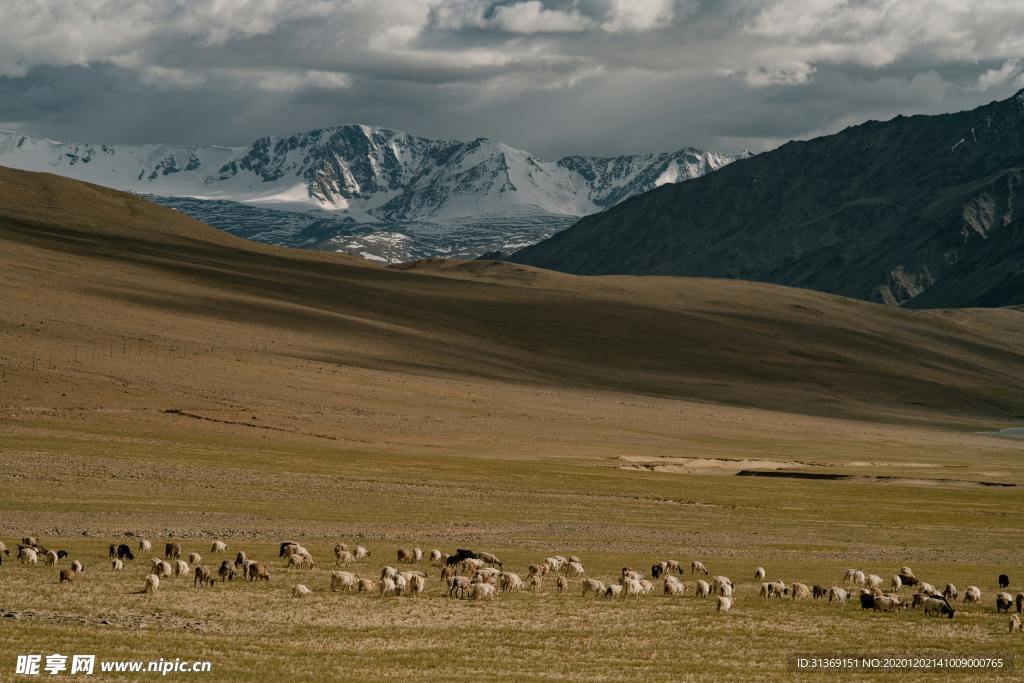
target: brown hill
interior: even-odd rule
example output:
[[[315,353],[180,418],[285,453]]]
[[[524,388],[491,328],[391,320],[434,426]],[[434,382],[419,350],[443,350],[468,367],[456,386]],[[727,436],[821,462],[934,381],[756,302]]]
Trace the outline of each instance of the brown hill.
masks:
[[[4,407],[19,410],[213,410],[241,413],[272,405],[287,413],[288,430],[303,422],[305,431],[332,432],[332,411],[357,410],[390,383],[411,382],[431,396],[458,394],[460,381],[542,391],[585,390],[763,408],[803,414],[868,417],[884,421],[999,421],[1024,415],[1024,314],[1015,310],[910,311],[786,287],[727,280],[645,277],[580,277],[495,262],[429,262],[388,269],[343,256],[266,247],[238,239],[131,195],[49,175],[0,169],[0,347],[4,368]],[[338,390],[339,372],[349,382],[365,373],[366,381]]]

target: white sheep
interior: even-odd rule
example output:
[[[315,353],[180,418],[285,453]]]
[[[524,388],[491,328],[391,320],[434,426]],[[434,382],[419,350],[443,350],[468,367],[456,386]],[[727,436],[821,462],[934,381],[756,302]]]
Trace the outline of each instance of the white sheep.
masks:
[[[404,591],[405,592],[408,586],[409,580],[405,574],[399,573],[393,580],[395,584],[396,589],[395,591],[397,595],[401,595]]]
[[[727,585],[731,587],[733,584],[732,580],[728,577],[720,575],[712,577],[712,583],[716,590],[720,594],[725,594],[721,592],[723,587]]]
[[[22,564],[30,564],[34,565],[38,563],[38,554],[33,548],[27,547],[23,547],[19,549],[18,558]]]
[[[643,574],[634,570],[624,570],[622,576],[624,578],[633,579],[631,580],[640,581],[644,579]]]
[[[834,601],[838,604],[844,604],[848,598],[848,593],[845,589],[834,586],[829,589],[828,598],[831,605]]]
[[[606,587],[605,596],[608,597],[612,597],[612,598],[621,596],[623,591],[623,586],[619,584],[610,584]]]
[[[666,571],[669,572],[674,571],[678,574],[682,575],[683,571],[678,560],[666,560]]]
[[[1009,613],[1013,605],[1013,596],[1008,592],[999,592],[996,597],[996,608],[998,613]]]
[[[865,586],[870,590],[880,589],[883,584],[883,580],[879,575],[872,574],[865,577]]]
[[[1009,631],[1012,635],[1015,631],[1024,632],[1024,624],[1022,624],[1021,618],[1017,614],[1013,614],[1010,618],[1009,623]]]
[[[732,603],[732,598],[728,596],[718,596],[717,612],[727,612],[731,609]]]
[[[569,583],[567,579],[563,576],[558,576],[556,583],[556,589],[558,593],[562,593],[566,592],[569,588]]]
[[[218,540],[214,540],[211,546],[211,553],[222,553],[228,551],[228,546],[225,542]]]
[[[527,580],[526,584],[527,586],[527,590],[536,591],[542,588],[543,582],[542,577],[537,575],[530,575]]]
[[[492,585],[484,583],[477,583],[472,585],[470,595],[470,599],[479,600],[489,599],[495,594],[495,587]]]
[[[356,561],[355,554],[347,551],[341,551],[336,554],[336,564],[337,566],[350,564]]]
[[[376,587],[374,580],[366,578],[359,578],[357,585],[357,592],[364,592],[371,593],[375,591]]]
[[[370,556],[370,552],[366,548],[362,546],[356,546],[354,550],[352,551],[357,561],[364,559]]]
[[[159,577],[155,574],[150,574],[145,577],[145,587],[143,592],[153,594],[158,590],[160,582]]]
[[[895,592],[899,592],[902,588],[903,585],[902,580],[899,574],[892,576],[891,585],[891,590]]]
[[[411,555],[411,563],[418,563],[422,561],[424,554],[423,550],[417,547],[413,547]]]
[[[71,571],[77,574],[84,572],[84,567],[82,563],[77,560],[73,560],[70,564]]]
[[[188,563],[191,565],[199,565],[202,559],[200,554],[196,552],[191,552],[188,556]]]
[[[696,585],[695,595],[702,598],[711,595],[711,588],[710,584],[706,581],[702,580],[697,580]]]
[[[694,574],[700,573],[706,575],[709,573],[705,566],[702,562],[695,560],[691,562],[691,573]]]
[[[972,585],[966,588],[963,599],[964,603],[979,603],[982,598],[982,593],[979,587]]]
[[[173,573],[173,569],[170,563],[166,561],[159,560],[159,565],[158,570],[155,574],[160,578],[170,578]]]
[[[591,592],[595,595],[601,595],[605,593],[606,587],[602,581],[588,578],[582,580],[582,595],[586,595]]]
[[[654,588],[654,584],[649,580],[645,579],[641,579],[640,581],[642,593],[644,595],[649,595],[653,593]]]
[[[394,578],[390,577],[383,577],[380,582],[380,592],[382,596],[396,595],[398,590]]]
[[[383,579],[388,578],[393,579],[398,576],[398,570],[390,565],[385,565],[381,570],[380,578]]]
[[[175,576],[179,577],[189,573],[189,564],[185,561],[179,559],[175,561],[174,570]]]
[[[845,570],[843,581],[848,584],[853,583],[856,575],[857,569],[849,568]]]
[[[58,557],[56,552],[51,550],[46,553],[46,560],[45,564],[48,566],[55,566],[59,558]]]
[[[522,580],[517,574],[510,572],[502,572],[500,576],[500,587],[503,592],[514,591],[520,591],[524,584]]]
[[[566,564],[566,572],[573,576],[581,576],[585,574],[585,570],[582,564],[575,561],[571,561]]]
[[[430,552],[429,559],[431,565],[436,567],[441,565],[443,553],[440,550],[436,549],[432,549]]]
[[[686,588],[686,584],[674,576],[666,575],[664,579],[663,590],[664,594],[669,596],[676,595],[681,595],[685,594]]]
[[[114,559],[112,562],[112,571],[123,571],[123,564],[122,560],[118,559]]]
[[[414,595],[422,594],[426,588],[427,577],[421,574],[413,574],[409,580],[409,586],[410,592]]]
[[[624,589],[626,596],[641,596],[644,592],[644,587],[640,581],[635,579],[623,577],[620,582]]]
[[[859,586],[864,586],[866,581],[866,577],[863,571],[859,570],[855,570],[853,577],[853,583]]]
[[[139,543],[139,550],[144,552],[145,551],[152,551],[152,544],[149,540],[144,538],[140,538]]]
[[[303,598],[309,595],[311,591],[308,587],[303,584],[295,584],[292,591],[293,597],[298,598]]]
[[[755,580],[760,581],[764,580],[766,577],[766,570],[762,567],[758,566],[755,571]]]
[[[936,594],[938,591],[931,583],[921,581],[919,585],[919,592],[928,595]]]
[[[793,582],[790,586],[791,592],[791,597],[794,599],[807,599],[811,597],[811,592],[809,587],[805,584],[797,582]]]
[[[289,556],[288,563],[288,568],[293,569],[298,569],[311,570],[315,568],[314,562],[311,556],[307,553],[294,553]]]
[[[353,590],[357,587],[357,583],[359,579],[358,575],[349,572],[341,571],[332,571],[331,575],[330,590],[335,591],[341,590],[346,591]]]
[[[948,600],[955,599],[958,595],[958,591],[956,586],[951,583],[947,583],[942,593],[943,596]]]
[[[562,565],[566,563],[566,559],[559,556],[553,556],[545,559],[545,563],[549,568],[550,572],[557,572],[561,569]]]

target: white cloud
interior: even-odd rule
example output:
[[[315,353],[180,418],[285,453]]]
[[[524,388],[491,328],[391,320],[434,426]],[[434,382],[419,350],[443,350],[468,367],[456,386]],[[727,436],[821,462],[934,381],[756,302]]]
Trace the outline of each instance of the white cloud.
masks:
[[[1002,66],[997,69],[990,69],[979,75],[975,89],[980,92],[984,92],[996,87],[1002,86],[1012,82],[1022,85],[1022,77],[1023,77],[1020,60],[1016,59],[1012,59],[1004,62]]]

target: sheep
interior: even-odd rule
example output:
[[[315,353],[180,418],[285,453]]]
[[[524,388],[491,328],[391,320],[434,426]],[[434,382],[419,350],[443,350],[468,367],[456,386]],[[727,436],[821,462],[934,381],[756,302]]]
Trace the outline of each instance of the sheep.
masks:
[[[527,590],[534,591],[541,590],[543,582],[542,577],[535,575],[530,575],[527,580],[526,584],[527,586]]]
[[[366,578],[359,578],[357,585],[357,592],[364,592],[371,593],[376,590],[376,584],[374,580]]]
[[[453,597],[456,592],[458,592],[461,599],[465,596],[465,592],[470,586],[470,581],[468,577],[455,575],[448,579],[449,597]]]
[[[117,546],[116,551],[114,557],[121,560],[134,560],[134,555],[130,548],[127,544],[121,544]]]
[[[811,589],[813,598],[816,600],[826,597],[828,594],[828,589],[822,586],[814,584]]]
[[[945,597],[947,601],[951,599],[955,599],[958,595],[957,589],[955,585],[951,583],[947,583],[942,593],[943,597]]]
[[[38,545],[38,541],[36,537],[32,536],[22,537],[22,545],[29,546],[34,546]]]
[[[622,585],[616,584],[609,584],[606,589],[605,594],[606,597],[612,597],[612,598],[621,596],[623,589]]]
[[[623,568],[622,573],[622,578],[628,578],[634,580],[639,581],[643,579],[643,575],[636,571],[632,570],[628,568]]]
[[[311,594],[311,590],[303,584],[295,584],[292,590],[292,594],[294,598],[303,598]]]
[[[289,556],[288,563],[288,569],[298,569],[311,570],[315,568],[314,562],[311,556],[307,554],[300,554],[296,553]]]
[[[196,565],[200,564],[202,559],[200,554],[196,552],[191,552],[188,556],[188,564],[192,565]]]
[[[859,571],[856,569],[849,568],[845,570],[843,581],[847,584],[854,583],[854,579],[857,571]]]
[[[10,552],[6,545],[2,542],[0,542],[0,551],[3,555],[10,556]]]
[[[566,564],[566,570],[570,575],[575,576],[580,576],[584,574],[585,570],[582,564],[574,561],[571,561]]]
[[[415,574],[409,578],[409,586],[412,594],[417,595],[421,594],[425,591],[427,578],[426,576],[419,574]]]
[[[59,584],[68,583],[72,583],[78,575],[78,571],[77,573],[73,568],[70,569],[63,569],[59,570],[58,581]]]
[[[704,575],[708,575],[708,571],[703,563],[695,560],[691,562],[691,574],[695,574],[700,573]]]
[[[80,561],[76,560],[70,563],[71,569],[76,573],[82,573],[86,570],[83,565]]]
[[[112,571],[123,571],[123,561],[118,559],[111,560],[112,567]]]
[[[661,575],[667,571],[667,562],[663,561],[662,562],[652,565],[651,569],[651,573],[652,577],[656,579],[660,577]]]
[[[652,594],[654,589],[654,585],[651,581],[646,579],[640,580],[641,587],[641,591],[643,595],[648,595]]]
[[[215,579],[211,571],[209,566],[205,565],[196,566],[194,570],[194,587],[203,587],[205,586],[214,587]]]
[[[1000,589],[1004,589],[1008,588],[1009,584],[1009,580],[1008,575],[1004,574],[1000,574],[998,578],[998,584]]]
[[[897,574],[892,576],[891,583],[891,590],[895,592],[899,592],[902,588],[903,584],[901,576]]]
[[[806,599],[811,597],[811,592],[808,586],[805,584],[797,582],[793,582],[790,587],[791,589],[791,595],[792,599]]]
[[[429,560],[431,565],[436,567],[441,566],[444,557],[442,552],[438,549],[431,549],[429,556]]]
[[[674,576],[666,575],[663,584],[663,593],[668,596],[685,594],[686,588],[686,584]]]
[[[457,575],[457,571],[455,567],[449,565],[445,565],[441,570],[440,577],[443,581],[447,581],[451,577]]]
[[[757,581],[763,581],[766,577],[766,570],[761,566],[756,567],[754,579]]]
[[[178,559],[181,554],[181,549],[180,544],[173,542],[169,542],[165,544],[165,559]]]
[[[666,571],[670,572],[674,571],[679,575],[683,575],[684,572],[679,561],[670,559],[666,561],[667,566]]]
[[[38,563],[38,555],[34,549],[27,547],[20,547],[19,550],[18,558],[22,564],[30,564],[34,565]]]
[[[248,559],[246,553],[243,551],[238,551],[235,558],[234,563],[234,567],[240,567],[246,564]],[[224,561],[227,562],[227,560]]]
[[[45,557],[45,564],[48,566],[55,566],[58,560],[57,553],[53,551],[49,551]]]
[[[279,558],[285,558],[289,553],[289,547],[298,546],[297,542],[291,541],[285,541],[280,543],[279,550]]]
[[[154,571],[154,573],[158,573],[164,561],[158,558],[152,558],[151,561],[152,568]]]
[[[158,577],[163,578],[167,578],[171,577],[173,573],[173,569],[171,564],[165,561],[158,560],[159,564],[156,573]]]
[[[930,597],[931,595],[920,592],[916,592],[912,597],[912,601],[911,606],[915,608],[924,604],[924,601]]]
[[[567,560],[558,556],[553,556],[545,559],[545,563],[549,568],[549,570],[553,572],[557,572],[561,569],[562,565],[567,562]]]
[[[211,553],[220,553],[227,552],[229,546],[224,542],[220,540],[214,540],[211,545]]]
[[[399,548],[396,552],[396,563],[408,563],[412,561],[412,553],[405,548]]]
[[[484,565],[483,561],[476,558],[466,558],[461,561],[460,565],[463,571],[472,572],[482,569]]]
[[[478,558],[489,566],[496,566],[501,569],[503,566],[502,562],[494,555],[488,552],[482,552],[478,554]]]
[[[336,566],[347,565],[355,562],[355,557],[353,553],[346,551],[342,551],[336,555]]]
[[[901,599],[897,596],[879,596],[874,598],[874,610],[882,612],[890,612],[905,606]]]
[[[866,577],[863,571],[859,570],[855,570],[852,581],[855,584],[862,587],[865,586],[866,581]]]
[[[346,592],[356,589],[359,578],[359,576],[350,572],[342,571],[331,571],[330,588],[331,592],[340,590]]]
[[[731,591],[733,584],[732,580],[728,577],[720,575],[712,577],[712,583],[715,589],[719,594],[724,595],[722,591],[724,586],[729,586]]]
[[[695,593],[697,597],[708,597],[711,593],[711,587],[709,583],[703,580],[698,580],[696,583],[696,588]]]
[[[232,564],[230,560],[225,559],[222,562],[218,570],[218,574],[222,581],[225,582],[234,578],[235,574],[235,565]]]
[[[146,552],[152,550],[152,544],[149,540],[144,538],[140,538],[139,543],[139,548],[140,552]]]
[[[1020,592],[1015,596],[1016,612],[1021,615],[1024,610],[1024,592]]]
[[[936,588],[931,584],[923,581],[918,584],[918,592],[928,595],[934,594],[938,592]]]
[[[174,570],[175,576],[179,577],[189,573],[189,564],[185,561],[180,559],[175,561]]]
[[[863,610],[874,609],[875,605],[875,594],[868,592],[862,592],[860,595],[860,605]]]
[[[143,593],[155,594],[159,588],[160,580],[156,574],[150,574],[145,577],[145,584]]]
[[[980,603],[982,596],[981,588],[972,585],[967,587],[964,592],[963,601],[965,604],[972,603]]]
[[[730,611],[732,604],[732,598],[728,596],[719,596],[718,599],[717,609],[718,613]]]
[[[493,585],[497,584],[500,574],[499,570],[492,568],[483,568],[475,571],[472,575],[473,582],[482,583],[488,583]]]
[[[365,547],[361,546],[356,546],[354,550],[352,551],[354,555],[356,560],[361,560],[369,557],[371,553]]]
[[[844,604],[848,597],[848,592],[844,589],[834,586],[829,589],[829,602],[830,606],[834,602],[838,604]]]
[[[269,581],[270,575],[269,569],[263,562],[253,561],[248,565],[247,572],[249,581],[254,581],[258,580]]]
[[[1010,618],[1009,623],[1009,631],[1012,635],[1015,631],[1024,632],[1024,624],[1022,624],[1021,618],[1017,614],[1013,614]]]
[[[938,616],[947,615],[950,619],[954,618],[955,611],[949,603],[948,600],[941,597],[928,597],[923,602],[923,610],[926,617],[931,615]]]
[[[996,597],[996,605],[997,613],[1009,613],[1013,606],[1014,602],[1013,596],[1008,592],[999,592]]]
[[[479,600],[489,600],[495,594],[495,588],[493,585],[482,583],[473,584],[470,594],[470,599]]]
[[[865,579],[865,587],[871,590],[880,589],[883,584],[883,579],[879,576],[874,574],[870,574]]]
[[[380,579],[388,578],[393,579],[398,575],[398,570],[393,567],[389,565],[385,565],[381,570]]]
[[[527,570],[528,575],[533,576],[542,576],[547,574],[548,570],[548,564],[529,564]]]
[[[500,587],[503,592],[514,591],[520,591],[524,584],[522,580],[517,574],[510,572],[502,572],[500,576]]]
[[[777,597],[782,597],[787,591],[785,584],[781,580],[779,581],[762,583],[760,589],[760,597],[766,598],[774,596]]]
[[[112,558],[116,557],[117,548],[116,544],[111,543],[108,548],[108,558],[112,559]]]
[[[627,597],[632,596],[641,596],[644,592],[644,587],[641,581],[635,579],[622,577],[619,581],[624,590],[624,593]]]
[[[566,592],[569,588],[569,583],[567,579],[563,576],[559,576],[556,583],[556,589],[558,593]]]

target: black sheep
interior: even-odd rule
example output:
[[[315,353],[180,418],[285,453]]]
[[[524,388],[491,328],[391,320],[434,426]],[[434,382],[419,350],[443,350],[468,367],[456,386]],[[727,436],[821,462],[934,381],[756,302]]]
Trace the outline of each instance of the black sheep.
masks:
[[[1009,585],[1009,577],[1005,574],[1001,574],[998,578],[998,584],[1001,589],[1006,589]]]
[[[656,579],[660,577],[663,571],[662,565],[658,564],[654,564],[656,565],[652,565],[651,572],[652,578]]]
[[[860,602],[862,609],[874,609],[875,605],[875,598],[873,594],[869,593],[861,593],[860,598]]]
[[[116,549],[116,555],[117,559],[124,560],[134,560],[134,555],[130,548],[127,544],[119,544]]]
[[[69,554],[68,551],[62,549],[57,551],[57,555],[58,559],[62,559],[66,558]]]

